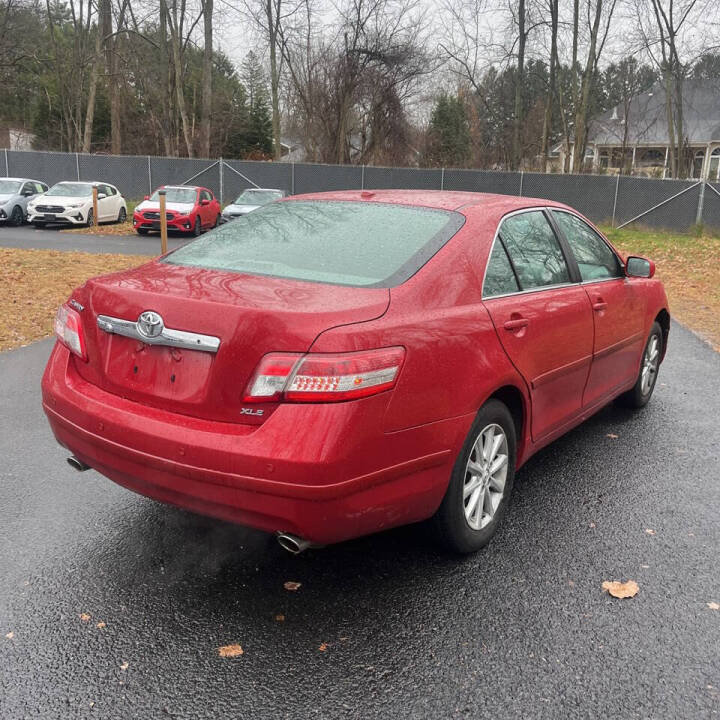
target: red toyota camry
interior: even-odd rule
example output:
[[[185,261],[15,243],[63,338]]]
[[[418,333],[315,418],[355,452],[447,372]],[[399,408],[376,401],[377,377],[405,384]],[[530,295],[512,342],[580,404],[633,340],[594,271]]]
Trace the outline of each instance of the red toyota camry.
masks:
[[[471,552],[488,543],[506,511],[516,471],[532,454],[616,398],[637,409],[650,400],[667,344],[670,318],[665,293],[651,261],[633,256],[624,261],[597,229],[569,207],[544,200],[457,192],[396,191],[348,192],[297,196],[262,208],[142,267],[87,281],[57,312],[55,345],[42,382],[44,408],[57,440],[71,452],[70,463],[81,470],[91,467],[132,491],[191,510],[277,533],[282,545],[293,552],[431,518],[442,542],[458,552]]]
[[[161,186],[150,196],[146,196],[143,202],[137,205],[133,214],[133,225],[136,232],[141,235],[146,235],[152,230],[160,231],[160,190],[166,190],[166,213],[168,230],[189,233],[199,236],[202,231],[216,227],[221,216],[221,205],[208,188],[192,186]]]

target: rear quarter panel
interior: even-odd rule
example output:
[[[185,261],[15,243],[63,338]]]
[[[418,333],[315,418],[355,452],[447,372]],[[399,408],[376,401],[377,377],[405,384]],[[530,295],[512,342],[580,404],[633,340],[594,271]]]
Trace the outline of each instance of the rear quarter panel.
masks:
[[[490,243],[494,233],[492,217],[486,224],[467,223],[430,261],[405,283],[390,290],[390,306],[383,317],[369,322],[333,328],[321,334],[310,349],[314,352],[337,352],[400,345],[406,348],[406,358],[395,389],[391,391],[383,425],[384,432],[390,433],[464,415],[467,421],[460,424],[461,432],[454,442],[458,450],[478,409],[495,390],[511,384],[522,392],[527,409],[528,399],[524,382],[512,365],[499,342],[491,319],[481,300],[481,281],[484,268],[468,251],[468,246],[476,245],[482,258],[482,246]],[[519,439],[519,451],[525,444]]]

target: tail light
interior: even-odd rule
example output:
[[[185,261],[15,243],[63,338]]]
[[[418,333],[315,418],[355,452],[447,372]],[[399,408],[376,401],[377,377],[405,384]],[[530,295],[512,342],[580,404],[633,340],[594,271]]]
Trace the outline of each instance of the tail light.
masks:
[[[66,304],[62,304],[58,309],[55,320],[55,333],[58,339],[71,351],[83,360],[87,362],[86,348],[83,328],[80,316],[77,311],[71,308]]]
[[[405,350],[401,346],[341,354],[328,354],[314,353],[306,354],[272,353],[264,356],[250,381],[244,397],[244,402],[268,402],[275,401],[302,402],[336,402],[370,396],[394,387],[405,356]]]

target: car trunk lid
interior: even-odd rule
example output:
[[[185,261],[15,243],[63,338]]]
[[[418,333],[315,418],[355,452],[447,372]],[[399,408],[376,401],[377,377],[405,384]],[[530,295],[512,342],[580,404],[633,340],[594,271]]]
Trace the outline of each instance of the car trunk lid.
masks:
[[[242,394],[261,357],[270,352],[306,352],[320,333],[334,326],[371,320],[384,314],[390,301],[387,288],[358,288],[220,271],[154,262],[141,268],[91,280],[75,295],[84,308],[81,315],[86,336],[89,362],[76,362],[77,371],[84,379],[112,393],[137,402],[193,416],[222,421],[239,421]],[[165,328],[220,339],[216,352],[159,344],[107,331],[108,323],[98,316],[135,323],[146,310],[159,314]]]

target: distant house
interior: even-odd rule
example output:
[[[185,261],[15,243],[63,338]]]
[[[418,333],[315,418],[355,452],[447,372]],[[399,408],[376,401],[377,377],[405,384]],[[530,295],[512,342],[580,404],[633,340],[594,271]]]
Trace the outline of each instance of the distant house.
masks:
[[[0,128],[0,149],[4,149],[20,151],[27,150],[32,150],[32,146],[35,139],[35,135],[23,129],[4,126]]]
[[[617,105],[593,120],[589,130],[585,161],[596,171],[617,173],[621,167],[633,174],[664,177],[669,173],[669,138],[666,108],[666,93],[663,83],[658,83],[648,92],[633,97],[629,104],[626,118],[624,104]],[[720,81],[686,80],[683,85],[683,121],[688,150],[692,154],[691,177],[718,180],[720,169]],[[564,147],[559,146],[560,155],[564,155]]]

